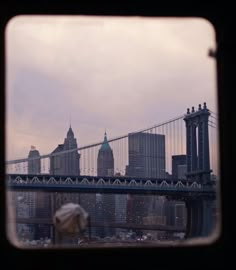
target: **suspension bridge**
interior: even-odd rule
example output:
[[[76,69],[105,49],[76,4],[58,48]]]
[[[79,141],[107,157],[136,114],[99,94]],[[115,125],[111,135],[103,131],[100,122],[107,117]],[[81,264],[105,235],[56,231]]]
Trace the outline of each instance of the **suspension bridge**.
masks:
[[[32,149],[27,158],[6,161],[6,179],[8,190],[13,194],[30,194],[32,203],[35,204],[37,193],[41,201],[45,199],[46,194],[50,194],[50,215],[66,200],[71,201],[73,197],[82,204],[94,219],[94,225],[96,218],[92,212],[99,203],[96,194],[106,194],[107,202],[114,211],[108,215],[114,227],[115,216],[122,212],[123,218],[122,222],[132,224],[127,219],[138,222],[133,216],[139,205],[145,205],[145,199],[138,200],[137,196],[142,194],[152,197],[152,203],[154,196],[164,196],[170,200],[184,201],[187,215],[186,237],[209,235],[213,228],[212,212],[216,198],[216,182],[214,177],[218,175],[217,126],[217,115],[208,109],[204,103],[202,107],[187,109],[187,113],[165,122],[137,131],[113,138],[108,139],[106,132],[104,139],[96,143],[78,147],[71,126],[63,145],[59,144],[51,153],[40,155],[38,150]],[[124,195],[132,197],[132,207],[127,199],[123,199]],[[34,212],[30,217],[39,220]],[[160,229],[159,224],[155,227]],[[99,216],[104,218],[105,214]],[[102,203],[105,205],[105,198]]]

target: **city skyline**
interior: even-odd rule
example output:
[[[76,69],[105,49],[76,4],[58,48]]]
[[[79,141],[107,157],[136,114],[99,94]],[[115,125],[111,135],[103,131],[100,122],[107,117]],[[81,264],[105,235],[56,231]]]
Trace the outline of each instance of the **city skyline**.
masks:
[[[96,142],[98,137],[102,140],[105,128],[110,138],[136,131],[173,118],[186,113],[186,109],[192,106],[198,107],[198,103],[207,102],[208,108],[217,113],[216,98],[215,63],[213,59],[208,57],[208,49],[215,47],[214,30],[208,22],[202,19],[165,19],[117,18],[89,17],[83,16],[74,18],[63,16],[54,17],[46,16],[18,16],[11,20],[6,29],[7,69],[7,153],[6,160],[21,158],[27,156],[31,145],[35,145],[42,155],[50,153],[55,145],[62,142],[70,123],[76,135],[78,147]]]

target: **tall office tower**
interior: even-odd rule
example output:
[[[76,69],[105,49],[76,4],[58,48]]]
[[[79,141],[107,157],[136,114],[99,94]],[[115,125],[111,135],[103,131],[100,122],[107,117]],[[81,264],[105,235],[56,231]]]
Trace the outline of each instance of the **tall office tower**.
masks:
[[[34,199],[31,199],[31,203],[30,204],[34,209],[34,210],[29,211],[33,213],[31,217],[40,218],[50,218],[52,213],[51,212],[51,194],[49,193],[39,191],[33,193]],[[40,174],[41,170],[41,163],[39,151],[35,149],[36,148],[32,146],[28,156],[29,159],[32,158],[39,158],[37,159],[29,160],[28,162],[28,174],[33,174],[35,175]],[[51,237],[50,232],[51,230],[50,225],[42,224],[38,224],[34,226],[34,239],[38,239],[47,237],[49,238]],[[32,203],[34,200],[34,204]]]
[[[76,139],[74,136],[74,132],[70,126],[63,144],[59,144],[57,148],[51,153],[55,155],[50,158],[50,172],[52,175],[71,176],[80,176],[80,155],[77,150],[72,152],[59,154],[64,151],[78,148]],[[95,223],[95,216],[96,198],[96,194],[80,193],[62,193],[54,196],[54,207],[53,212],[55,212],[62,204],[70,202],[79,203],[88,213],[91,219],[91,223]],[[91,233],[93,237],[94,235],[95,229],[91,228]]]
[[[67,133],[67,136],[64,141],[64,144],[59,144],[58,147],[50,154],[58,154],[50,157],[50,174],[55,175],[77,176],[81,175],[80,174],[80,155],[77,150],[68,153],[64,153],[60,154],[59,153],[63,151],[75,149],[77,149],[77,142],[71,127],[71,125]]]
[[[114,194],[98,194],[96,195],[97,215],[97,220],[98,222],[102,222],[104,226],[100,228],[97,228],[97,232],[98,236],[103,237],[110,236],[114,235],[115,231],[115,229],[114,228],[110,228],[108,224],[115,221],[115,198]],[[105,131],[104,140],[99,150],[97,160],[97,175],[102,177],[113,176],[114,176],[114,162],[113,151],[110,146],[107,140],[107,135]]]
[[[16,195],[16,215],[17,217],[26,218],[33,218],[36,216],[37,206],[38,195],[37,192],[32,192],[28,191],[30,192],[16,192],[15,197]],[[41,164],[39,151],[33,146],[32,145],[28,155],[28,174],[35,175],[36,175],[40,174],[41,168]],[[35,239],[36,227],[33,225],[29,225],[23,224],[17,226],[17,232],[20,237],[24,235],[28,235],[26,236],[31,239]]]
[[[29,219],[35,217],[35,193],[33,192],[16,192],[13,194],[14,198],[14,202],[16,214],[16,218],[22,218]],[[31,224],[16,224],[16,232],[19,238],[23,238],[28,240],[32,240],[35,239],[35,226]]]
[[[28,155],[28,174],[33,174],[35,175],[40,174],[41,170],[41,163],[39,151],[33,146],[31,146],[31,149]]]
[[[68,177],[73,176],[80,176],[80,155],[77,150],[78,147],[76,138],[74,137],[74,133],[70,125],[67,134],[63,144],[59,144],[54,150],[51,154],[50,161],[50,175],[56,175]],[[53,199],[53,204],[52,215],[59,207],[60,209],[61,205],[69,202],[78,203],[81,201],[87,201],[87,197],[86,194],[72,193],[63,193],[55,194],[54,192]],[[74,151],[66,153],[64,151],[70,150],[75,149]],[[84,200],[84,196],[86,199]],[[81,205],[83,207],[82,202]]]
[[[113,151],[110,146],[107,140],[107,135],[105,131],[104,140],[99,150],[97,161],[97,175],[102,177],[103,176],[113,176],[114,174],[114,162]]]
[[[144,178],[166,178],[165,163],[165,136],[160,134],[144,133],[132,133],[128,135],[128,141],[129,153],[128,151],[129,163],[126,169],[126,175],[131,177]],[[129,198],[127,210],[127,218],[128,222],[138,224],[143,224],[144,219],[149,220],[147,217],[153,216],[153,213],[157,213],[156,209],[157,205],[159,208],[163,204],[163,200],[159,200],[158,196],[136,195],[130,195]]]
[[[62,174],[69,175],[73,175],[77,176],[80,175],[80,155],[77,150],[73,152],[64,154],[63,157],[63,163],[64,173]],[[72,130],[71,125],[67,133],[67,136],[64,141],[64,151],[74,149],[78,148],[77,147],[77,142],[75,137],[74,139],[74,134]]]
[[[188,173],[187,172],[187,166],[186,168],[187,162],[186,155],[173,155],[172,158],[172,178],[175,179],[180,179],[184,178],[184,173]],[[186,169],[186,172],[185,171]]]
[[[64,175],[63,161],[62,154],[59,153],[63,151],[64,146],[63,144],[59,144],[53,151],[51,154],[56,154],[58,155],[51,156],[50,159],[50,174],[53,175]]]
[[[126,169],[126,175],[134,177],[142,177],[165,178],[166,174],[165,169],[165,135],[148,133],[128,133],[128,138],[129,154],[128,152],[129,159],[129,163]]]

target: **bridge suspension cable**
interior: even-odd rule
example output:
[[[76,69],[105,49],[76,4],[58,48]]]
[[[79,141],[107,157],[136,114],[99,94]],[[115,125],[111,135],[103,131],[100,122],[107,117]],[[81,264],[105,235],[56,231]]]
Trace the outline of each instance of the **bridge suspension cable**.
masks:
[[[24,158],[6,161],[5,164],[7,165],[19,163],[26,162],[30,160],[34,160],[48,158],[64,154],[71,153],[77,151],[83,150],[101,145],[104,142],[102,141],[88,145],[82,146],[80,147],[67,150],[61,151],[57,153],[52,153],[41,155],[38,157]],[[155,125],[148,128],[143,129],[132,133],[141,133],[153,130],[153,129],[167,125],[173,122],[178,120],[183,119],[184,115],[181,115],[181,116],[174,118],[162,123],[158,124]],[[128,134],[120,136],[114,138],[108,139],[108,143],[126,138],[128,137]]]
[[[174,158],[179,159],[186,157],[186,125],[183,120],[186,115],[180,115],[180,116],[150,127],[133,132],[124,135],[111,138],[107,138],[106,142],[113,151],[114,163],[113,175],[133,175],[138,175],[138,166],[143,173],[145,171],[146,177],[170,177],[178,169],[180,174],[184,176],[184,165],[174,169],[172,163]],[[78,175],[84,175],[95,176],[99,173],[98,166],[98,155],[104,141],[100,141],[95,143],[67,150],[63,147],[58,150],[48,154],[7,161],[6,162],[6,173],[13,173],[30,174],[37,172],[37,174],[47,174],[58,175],[63,172],[58,166],[64,167],[69,165],[64,164],[64,159],[71,160],[70,155],[79,155],[79,164]],[[216,148],[217,139],[217,121],[210,115],[208,124],[209,128],[209,136],[211,164],[216,163],[216,151],[211,148]],[[216,167],[214,164],[210,167]],[[37,165],[40,168],[36,169]],[[68,168],[68,175],[70,171]]]

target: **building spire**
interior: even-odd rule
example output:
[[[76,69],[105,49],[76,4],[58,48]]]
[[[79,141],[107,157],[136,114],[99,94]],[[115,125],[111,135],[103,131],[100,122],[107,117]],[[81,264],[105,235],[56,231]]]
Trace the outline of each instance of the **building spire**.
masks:
[[[71,126],[71,122],[70,125],[69,129],[67,133],[67,138],[74,138],[74,134],[72,129]]]
[[[104,139],[104,140],[101,146],[100,150],[105,151],[111,151],[112,150],[108,142],[107,137],[106,129],[105,128]]]

